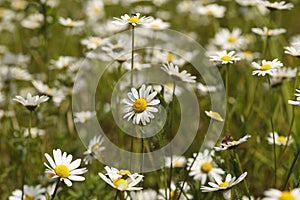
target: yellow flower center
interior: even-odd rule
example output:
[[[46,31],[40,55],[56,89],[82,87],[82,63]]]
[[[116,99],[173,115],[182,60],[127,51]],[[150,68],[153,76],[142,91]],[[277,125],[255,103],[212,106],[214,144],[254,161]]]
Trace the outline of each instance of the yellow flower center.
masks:
[[[213,168],[212,164],[209,162],[204,162],[201,166],[201,171],[205,173],[209,173]]]
[[[57,165],[54,170],[56,174],[57,175],[62,178],[66,178],[69,177],[70,173],[70,172],[69,168],[64,165]]]
[[[226,61],[231,61],[232,57],[227,55],[224,56],[223,57],[222,55],[221,60]]]
[[[119,170],[118,174],[121,175],[131,175],[131,172],[128,170]]]
[[[267,64],[263,65],[262,65],[260,70],[265,71],[269,70],[273,67],[271,65]]]
[[[229,183],[225,181],[226,182],[222,182],[219,186],[220,187],[227,188],[229,185]]]
[[[295,200],[295,197],[289,192],[291,191],[283,191],[281,194],[280,198],[277,200]]]
[[[25,200],[34,200],[35,199],[34,196],[28,195],[26,195],[24,199]]]
[[[146,110],[147,106],[148,103],[147,103],[146,99],[142,98],[140,98],[136,100],[133,105],[133,108],[135,112],[140,113]]]
[[[286,143],[287,141],[287,137],[281,136],[279,136],[277,140],[278,142],[282,143]]]
[[[131,17],[127,20],[131,23],[136,23],[140,22],[140,19],[136,17]]]
[[[229,36],[228,38],[228,42],[231,43],[235,43],[237,39],[237,38],[233,36]]]
[[[128,184],[126,180],[122,179],[117,179],[113,181],[114,186],[118,189],[125,190],[128,186]]]
[[[168,53],[167,56],[167,61],[171,62],[172,61],[174,60],[174,55],[172,53]]]

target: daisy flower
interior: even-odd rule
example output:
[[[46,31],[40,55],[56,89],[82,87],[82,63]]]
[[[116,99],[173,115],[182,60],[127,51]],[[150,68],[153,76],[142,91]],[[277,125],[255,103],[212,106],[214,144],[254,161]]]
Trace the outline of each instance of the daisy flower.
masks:
[[[165,157],[165,167],[166,167],[170,168],[171,164],[171,159],[172,161],[172,167],[175,168],[175,167],[177,168],[184,167],[186,163],[186,158],[183,156],[178,156],[174,155],[171,157]]]
[[[46,173],[50,174],[52,180],[53,179],[59,179],[59,180],[64,182],[68,187],[72,186],[72,181],[83,181],[86,179],[82,176],[78,176],[87,172],[87,168],[77,168],[80,166],[81,160],[82,159],[77,159],[73,161],[72,160],[73,157],[70,153],[69,155],[65,152],[61,153],[63,152],[59,149],[55,149],[57,150],[53,150],[53,158],[47,153],[45,153],[45,156],[48,161],[50,165],[44,162],[44,164],[46,167]]]
[[[150,28],[154,30],[163,30],[169,28],[170,24],[167,22],[162,21],[162,19],[158,18],[155,19],[148,23],[142,25],[146,28]]]
[[[164,200],[168,199],[173,200],[173,199],[180,200],[184,200],[193,199],[193,197],[192,195],[187,193],[190,189],[190,186],[186,183],[185,182],[183,188],[183,192],[186,195],[182,194],[181,194],[179,198],[180,191],[178,190],[182,187],[183,183],[184,182],[180,182],[179,185],[179,187],[175,187],[177,186],[173,183],[175,182],[171,182],[170,188],[164,189],[160,189],[159,191],[158,198],[156,199],[160,200]],[[165,192],[166,191],[168,192]]]
[[[224,120],[218,112],[210,111],[205,111],[205,114],[209,117],[217,121],[221,122],[225,121]]]
[[[32,111],[36,109],[36,107],[40,105],[40,104],[49,100],[49,97],[47,96],[43,96],[45,95],[40,96],[36,95],[37,96],[32,96],[31,93],[27,93],[27,97],[25,98],[24,98],[21,96],[16,96],[13,100],[18,102],[22,104],[24,106],[29,110]]]
[[[295,92],[296,100],[288,100],[288,104],[293,105],[295,105],[300,106],[300,89],[296,89],[296,94]]]
[[[257,2],[260,3],[270,10],[283,10],[287,9],[289,10],[293,8],[295,6],[291,3],[286,3],[285,1],[275,2],[271,2],[263,0],[261,0]]]
[[[185,70],[179,72],[179,70],[178,66],[173,64],[174,63],[166,63],[168,64],[163,64],[163,67],[160,68],[167,73],[175,80],[179,80],[184,82],[195,83],[196,76],[193,76]]]
[[[241,59],[237,56],[233,54],[235,54],[235,51],[233,51],[227,52],[225,49],[224,51],[218,52],[215,53],[218,55],[214,56],[210,56],[210,61],[221,62],[221,64],[226,64],[235,62],[240,60]]]
[[[133,87],[130,92],[127,94],[128,98],[123,100],[123,103],[126,104],[124,110],[123,110],[125,114],[123,117],[124,119],[133,120],[133,124],[138,124],[142,123],[142,125],[145,125],[150,122],[151,119],[154,119],[154,115],[152,113],[158,112],[158,109],[153,106],[157,106],[160,102],[158,99],[154,99],[154,98],[157,94],[157,92],[151,92],[152,88],[152,86],[147,87],[143,84],[139,90],[139,91]]]
[[[22,197],[22,190],[18,189],[13,191],[11,197],[10,195],[9,200],[42,200],[46,200],[46,198],[44,194],[46,190],[46,189],[41,186],[42,185],[32,186],[24,185],[24,192]]]
[[[282,191],[275,189],[272,188],[264,192],[265,197],[261,200],[300,200],[300,188],[296,188],[290,191],[289,190],[283,191]]]
[[[75,21],[70,18],[67,18],[59,17],[59,23],[64,26],[67,27],[71,28],[76,27],[80,27],[84,26],[85,22],[84,24],[84,21],[78,20],[80,21]]]
[[[226,10],[226,7],[218,5],[219,4],[210,4],[206,6],[199,6],[197,10],[197,12],[201,15],[211,16],[217,18],[223,18]]]
[[[279,29],[270,29],[266,27],[262,27],[264,28],[253,28],[251,29],[253,33],[258,34],[258,35],[267,37],[274,36],[282,34],[286,32],[286,29],[281,28]]]
[[[215,163],[213,161],[214,151],[208,152],[210,151],[206,149],[203,153],[199,151],[198,155],[194,154],[194,158],[189,158],[188,161],[187,166],[190,167],[190,171],[189,176],[193,176],[194,180],[199,180],[203,186],[206,182],[208,177],[211,181],[215,177],[221,178],[221,175],[225,173],[222,169],[217,167]],[[192,162],[194,164],[191,166]]]
[[[227,190],[244,180],[247,175],[247,172],[245,172],[242,174],[236,179],[236,177],[232,177],[232,175],[231,174],[227,174],[224,182],[219,176],[214,177],[215,181],[215,183],[213,182],[209,182],[208,185],[210,186],[201,186],[202,193],[203,192],[209,192],[220,191],[224,191],[223,194],[224,198],[227,199],[231,199],[231,190]]]
[[[77,123],[84,123],[88,120],[96,116],[96,112],[94,111],[82,111],[80,112],[74,112],[74,122]]]
[[[102,147],[103,139],[102,135],[98,135],[100,136],[95,136],[90,140],[87,151],[84,152],[85,158],[84,156],[84,161],[86,165],[93,162],[92,161],[93,159],[98,157],[100,153],[106,149],[103,145]]]
[[[119,18],[114,17],[114,19],[113,23],[117,25],[124,25],[129,24],[133,26],[136,26],[138,24],[144,24],[149,23],[154,19],[150,16],[146,17],[145,16],[141,17],[140,14],[141,13],[135,13],[130,16],[127,14],[124,15]]]
[[[261,65],[255,62],[252,62],[252,66],[257,69],[252,72],[252,75],[265,76],[267,74],[273,76],[276,71],[281,67],[284,65],[277,59],[272,60],[274,61],[269,61],[263,60],[261,64]]]
[[[107,166],[106,165],[105,169],[107,173],[106,175],[99,173],[98,174],[104,181],[114,188],[119,190],[122,191],[142,190],[144,188],[140,187],[134,187],[142,181],[143,177],[144,176],[136,173],[132,174],[131,173],[131,172],[127,170],[119,170],[115,168]]]
[[[274,132],[275,144],[278,145],[289,145],[293,142],[293,138],[291,136],[287,137],[279,135],[278,134],[277,132]],[[269,144],[274,144],[273,137],[273,133],[271,132],[268,137],[267,140]]]
[[[234,148],[238,146],[242,143],[246,142],[251,136],[252,135],[247,135],[243,137],[236,141],[237,140],[233,140],[233,138],[229,137],[229,140],[228,137],[224,137],[226,138],[222,140],[222,142],[219,147],[215,147],[213,148],[217,151],[221,151]]]
[[[240,49],[245,48],[248,42],[246,38],[245,37],[241,35],[241,29],[237,28],[234,28],[231,33],[231,31],[225,28],[222,28],[215,36],[213,40],[213,43],[218,46],[222,48],[221,49],[227,50]]]

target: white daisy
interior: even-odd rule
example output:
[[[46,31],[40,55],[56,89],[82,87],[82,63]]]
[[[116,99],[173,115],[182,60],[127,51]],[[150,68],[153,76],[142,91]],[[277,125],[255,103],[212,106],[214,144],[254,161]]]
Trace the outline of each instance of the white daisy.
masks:
[[[228,138],[230,139],[226,139],[229,137],[226,137],[225,138],[220,145],[221,146],[215,147],[213,148],[217,151],[221,151],[234,148],[238,146],[242,143],[246,142],[251,136],[252,135],[245,135],[245,136],[236,141],[237,140],[232,140],[234,139],[230,137]]]
[[[197,12],[201,15],[211,16],[217,18],[223,18],[226,10],[226,7],[218,5],[219,4],[210,4],[206,6],[199,6],[197,10]]]
[[[27,97],[25,98],[24,98],[21,96],[16,96],[13,100],[18,102],[22,104],[24,106],[29,110],[31,111],[35,110],[36,107],[40,105],[40,104],[49,100],[49,97],[47,96],[43,96],[45,95],[40,96],[36,95],[37,96],[32,96],[31,93],[27,93]]]
[[[234,28],[231,33],[230,30],[229,30],[225,28],[221,28],[219,32],[217,32],[213,40],[213,43],[218,46],[222,49],[227,50],[232,50],[236,49],[236,50],[245,48],[247,46],[248,42],[248,41],[245,37],[240,34],[242,33],[241,29],[237,28]]]
[[[12,194],[9,198],[9,200],[46,200],[46,198],[44,194],[46,190],[46,189],[41,186],[42,185],[32,186],[24,185],[24,192],[22,197],[22,190],[18,189],[13,191]]]
[[[261,36],[267,37],[274,36],[282,34],[286,32],[286,29],[281,28],[279,29],[270,29],[266,27],[262,27],[264,28],[253,28],[251,29],[253,33],[257,34]]]
[[[86,165],[93,162],[91,161],[96,158],[100,155],[100,153],[106,149],[103,145],[102,147],[103,139],[102,135],[98,135],[100,136],[95,136],[90,140],[87,151],[84,152],[85,158],[84,156],[84,161]]]
[[[272,188],[264,192],[265,197],[261,200],[300,200],[300,188],[296,188],[291,190],[282,191],[275,189]]]
[[[146,28],[150,28],[154,30],[163,30],[169,28],[170,24],[168,22],[164,22],[162,19],[158,18],[155,19],[148,23],[142,25]]]
[[[47,153],[45,153],[45,156],[48,161],[50,165],[44,162],[44,164],[46,167],[46,173],[50,174],[52,180],[53,179],[59,179],[65,183],[68,187],[72,186],[72,181],[83,181],[86,179],[82,176],[78,176],[87,172],[87,168],[77,168],[80,166],[81,160],[82,159],[77,159],[73,161],[72,160],[73,157],[70,153],[69,155],[65,152],[62,153],[60,149],[56,149],[58,150],[53,150],[53,158]]]
[[[80,112],[74,112],[74,122],[77,123],[84,123],[88,120],[96,116],[96,112],[94,111],[82,111]]]
[[[158,99],[154,99],[155,95],[156,96],[157,92],[152,92],[151,94],[152,86],[147,87],[143,84],[139,90],[138,92],[134,87],[130,90],[132,91],[127,94],[128,98],[123,100],[123,103],[126,104],[124,110],[123,110],[125,114],[123,117],[124,119],[128,118],[128,121],[132,119],[134,124],[138,124],[142,123],[142,125],[145,125],[150,122],[151,119],[154,119],[154,115],[152,113],[158,112],[158,109],[153,106],[157,106],[160,102]]]
[[[84,21],[79,20],[77,21],[70,19],[72,18],[67,18],[59,17],[59,23],[64,26],[67,27],[71,28],[76,27],[80,27],[84,26],[85,22],[84,24]]]
[[[272,60],[274,61],[269,61],[263,60],[261,64],[261,65],[255,62],[252,62],[252,66],[257,69],[252,72],[252,75],[265,76],[267,74],[273,76],[274,74],[278,69],[279,68],[283,66],[283,64],[277,59]]]
[[[237,56],[233,54],[235,54],[235,51],[233,51],[227,52],[225,49],[224,51],[216,52],[217,55],[215,56],[210,56],[210,61],[221,62],[221,64],[224,64],[233,63],[240,60],[241,59]]]
[[[136,173],[132,174],[130,171],[126,170],[119,170],[115,168],[107,166],[106,165],[105,169],[107,173],[106,175],[99,173],[98,174],[104,181],[114,188],[119,190],[122,191],[142,190],[144,188],[140,187],[134,187],[142,181],[143,177],[144,176]]]
[[[296,89],[296,94],[295,92],[296,100],[288,100],[288,104],[293,105],[300,106],[300,89]]]
[[[201,183],[203,186],[206,182],[208,177],[211,181],[215,177],[221,178],[221,175],[225,173],[222,169],[217,167],[215,163],[213,161],[214,151],[210,151],[206,149],[203,153],[199,152],[198,154],[194,154],[193,158],[189,158],[188,160],[187,167],[191,169],[190,170],[189,176],[193,176],[194,180],[198,180],[202,182]],[[194,164],[191,166],[192,162]]]
[[[165,157],[165,167],[166,167],[170,168],[171,164],[171,159],[172,161],[172,166],[173,168],[177,168],[184,167],[186,163],[186,158],[183,156],[178,156],[174,155],[171,157]]]
[[[231,199],[231,190],[229,190],[230,188],[244,180],[247,175],[247,172],[245,172],[242,174],[236,179],[236,177],[232,177],[232,175],[231,174],[227,174],[224,183],[220,177],[214,177],[215,181],[216,182],[210,182],[207,184],[211,187],[205,186],[201,186],[202,193],[203,192],[210,192],[219,191],[223,191],[223,197],[226,199]]]
[[[168,64],[163,64],[163,67],[160,68],[167,73],[175,80],[183,81],[184,82],[195,83],[196,76],[193,76],[185,70],[179,72],[179,70],[178,66],[173,64],[174,63],[166,63]]]
[[[295,6],[291,3],[286,3],[285,1],[275,2],[270,2],[265,0],[261,0],[257,2],[260,3],[266,7],[267,8],[271,10],[282,10],[287,9],[289,10],[293,8]]]
[[[292,137],[292,136],[287,137],[285,136],[278,135],[278,133],[276,132],[274,132],[274,137],[276,146],[277,145],[289,145],[294,141]],[[273,133],[271,132],[268,137],[267,140],[269,144],[274,144],[273,137]]]
[[[217,121],[223,122],[224,120],[218,112],[212,111],[205,111],[205,114],[209,117]]]
[[[136,26],[138,24],[144,24],[149,23],[154,19],[150,16],[146,17],[145,16],[141,17],[140,14],[141,13],[135,13],[130,16],[127,14],[124,15],[119,18],[114,17],[114,19],[113,23],[117,25],[124,25],[129,24],[133,26]]]
[[[190,187],[185,181],[184,186],[182,181],[179,183],[179,187],[175,187],[177,186],[173,183],[175,182],[171,182],[170,188],[164,189],[159,189],[159,192],[157,200],[164,200],[168,199],[172,200],[173,199],[180,200],[184,200],[193,199],[193,197],[192,195],[187,193],[190,189]],[[182,191],[186,194],[181,194],[179,198],[180,190],[180,189],[182,186],[183,185],[183,189]]]

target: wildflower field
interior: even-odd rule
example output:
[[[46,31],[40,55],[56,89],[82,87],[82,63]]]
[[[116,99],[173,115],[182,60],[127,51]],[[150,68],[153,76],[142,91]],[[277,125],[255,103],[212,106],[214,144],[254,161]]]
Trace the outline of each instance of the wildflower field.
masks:
[[[113,200],[155,200],[159,199],[174,200],[190,199],[201,200],[255,200],[300,200],[300,77],[300,0],[278,1],[254,0],[144,0],[0,0],[0,199],[19,200]]]

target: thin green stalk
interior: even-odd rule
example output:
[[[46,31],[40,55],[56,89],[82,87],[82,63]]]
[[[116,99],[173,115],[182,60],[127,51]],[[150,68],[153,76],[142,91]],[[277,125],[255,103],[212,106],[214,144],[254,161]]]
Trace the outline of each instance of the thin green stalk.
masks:
[[[132,24],[132,43],[131,58],[131,70],[130,83],[132,87],[133,85],[133,76],[134,62],[134,27]]]
[[[51,197],[51,200],[54,200],[55,197],[59,186],[60,180],[60,178],[58,178],[54,191]]]
[[[285,190],[286,187],[289,179],[292,173],[294,167],[296,163],[300,153],[300,147],[298,147],[298,149],[297,154],[296,154],[291,166],[288,172],[288,176],[287,174],[286,179],[282,187],[282,190]]]

